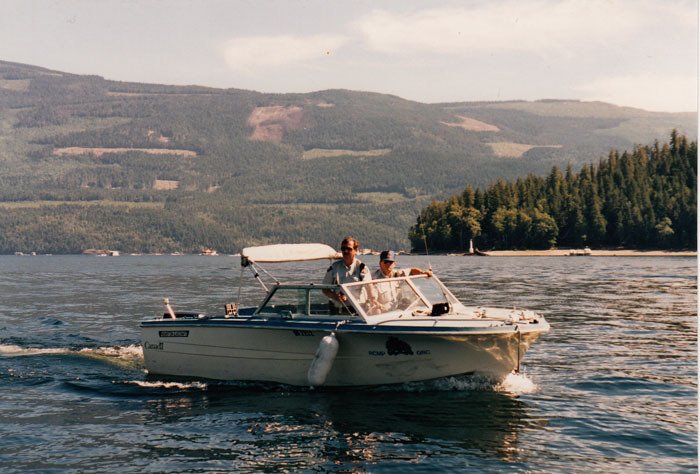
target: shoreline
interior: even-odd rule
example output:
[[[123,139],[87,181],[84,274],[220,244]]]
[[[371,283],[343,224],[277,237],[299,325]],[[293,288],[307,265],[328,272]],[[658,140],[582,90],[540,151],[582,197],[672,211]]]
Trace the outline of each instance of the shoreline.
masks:
[[[680,251],[666,250],[637,250],[627,249],[605,250],[590,250],[590,253],[585,255],[581,253],[570,255],[571,249],[552,249],[548,250],[505,250],[481,251],[482,256],[505,257],[578,257],[586,256],[591,257],[697,257],[697,251],[685,250]],[[240,257],[240,254],[218,253],[207,254],[197,253],[126,253],[113,251],[108,253],[46,254],[16,252],[14,256],[93,256],[99,257],[112,256],[216,256]],[[429,253],[436,256],[467,257],[481,256],[477,254],[459,253],[439,253]],[[405,252],[398,255],[419,256],[425,256],[425,254]],[[1,254],[0,256],[13,256],[12,254]],[[366,257],[371,254],[364,254],[359,257]],[[572,249],[578,252],[582,250]]]
[[[619,249],[617,250],[591,250],[589,255],[585,255],[587,257],[697,257],[697,251],[679,251],[657,250],[633,250]],[[567,257],[571,256],[580,257],[584,255],[570,255],[570,249],[555,249],[553,250],[520,250],[488,251],[484,252],[487,256],[502,257],[531,257],[535,256],[540,257]]]

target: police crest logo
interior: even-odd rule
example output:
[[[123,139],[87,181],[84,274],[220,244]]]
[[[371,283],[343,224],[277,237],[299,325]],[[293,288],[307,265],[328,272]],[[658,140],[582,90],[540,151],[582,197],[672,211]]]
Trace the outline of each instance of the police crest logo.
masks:
[[[413,350],[409,344],[395,337],[389,337],[386,343],[386,347],[388,355],[414,355]]]

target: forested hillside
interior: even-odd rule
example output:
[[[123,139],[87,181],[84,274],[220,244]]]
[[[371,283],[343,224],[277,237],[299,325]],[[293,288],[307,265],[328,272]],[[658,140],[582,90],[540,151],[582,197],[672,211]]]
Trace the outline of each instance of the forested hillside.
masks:
[[[369,247],[407,248],[407,233],[418,213],[434,199],[444,199],[469,185],[482,188],[500,178],[511,180],[528,174],[545,175],[553,166],[579,168],[614,149],[649,143],[675,129],[693,135],[697,129],[696,114],[661,114],[603,104],[571,101],[423,104],[387,95],[339,90],[300,94],[265,94],[243,90],[127,83],[0,61],[0,253],[24,252],[73,253],[89,248],[106,248],[129,252],[196,252],[205,246],[232,253],[246,245],[279,242],[319,241],[335,245],[344,234],[355,234]]]
[[[564,174],[557,166],[545,177],[532,175],[509,182],[499,180],[482,192],[469,186],[460,194],[443,201],[435,201],[422,210],[409,235],[414,248],[423,248],[426,240],[430,249],[442,251],[468,249],[470,239],[480,249],[547,249],[555,246],[580,247],[587,245],[597,248],[623,246],[628,248],[697,249],[697,142],[690,142],[674,130],[668,144],[636,147],[632,152],[611,151],[608,158],[595,165],[587,164],[576,174],[569,165]]]

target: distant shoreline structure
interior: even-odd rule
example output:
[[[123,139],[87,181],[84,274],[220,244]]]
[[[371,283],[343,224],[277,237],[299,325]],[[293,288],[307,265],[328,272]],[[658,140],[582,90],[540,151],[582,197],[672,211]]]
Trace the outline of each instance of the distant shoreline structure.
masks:
[[[592,250],[585,257],[697,257],[697,251],[648,250],[617,249],[613,250]],[[489,256],[500,257],[567,257],[572,256],[569,249],[556,249],[554,250],[510,250],[488,251],[484,252]],[[452,256],[471,256],[467,254],[448,254]]]
[[[552,249],[550,250],[499,250],[480,252],[478,254],[442,252],[430,252],[429,256],[471,257],[478,256],[507,257],[558,257],[583,256],[579,254],[573,255],[570,249]],[[605,249],[603,250],[591,250],[589,254],[585,254],[586,257],[697,257],[697,251],[689,250],[661,250]],[[99,251],[90,249],[78,254],[43,253],[31,252],[15,252],[14,256],[50,256],[54,255],[77,256],[159,256],[208,256],[239,257],[241,254],[219,253],[189,253],[175,252],[153,253],[130,253],[115,251]],[[409,253],[401,251],[399,255],[422,257],[426,253],[419,252]],[[369,252],[362,257],[377,255]],[[13,254],[0,254],[0,256],[8,256]]]

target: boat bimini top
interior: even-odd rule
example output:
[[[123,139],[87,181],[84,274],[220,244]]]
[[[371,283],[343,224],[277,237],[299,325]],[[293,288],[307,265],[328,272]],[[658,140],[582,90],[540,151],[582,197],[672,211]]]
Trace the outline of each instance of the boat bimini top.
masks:
[[[300,261],[310,261],[327,259],[332,260],[336,260],[342,258],[341,254],[328,245],[315,243],[307,243],[303,244],[281,244],[251,247],[244,248],[241,252],[241,273],[246,268],[250,268],[254,276],[266,291],[270,291],[260,277],[259,270],[263,271],[266,275],[272,279],[276,285],[280,285],[280,282],[263,268],[255,264],[258,263],[276,263]],[[239,288],[239,304],[240,302],[240,286]],[[242,277],[240,282],[242,286]]]
[[[241,254],[241,260],[242,266],[247,266],[249,262],[270,263],[300,261],[306,261],[328,259],[337,259],[341,258],[341,254],[328,245],[315,243],[308,243],[304,244],[282,244],[251,247],[244,248]]]

